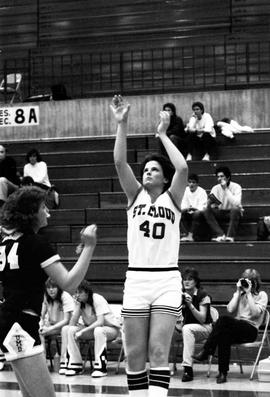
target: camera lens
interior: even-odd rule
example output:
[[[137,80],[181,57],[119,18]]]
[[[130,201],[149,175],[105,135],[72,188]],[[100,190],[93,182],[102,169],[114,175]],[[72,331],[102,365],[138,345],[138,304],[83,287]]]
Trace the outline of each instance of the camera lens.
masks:
[[[244,279],[244,278],[240,280],[241,286],[244,288],[248,288],[249,286],[249,284],[246,279]]]

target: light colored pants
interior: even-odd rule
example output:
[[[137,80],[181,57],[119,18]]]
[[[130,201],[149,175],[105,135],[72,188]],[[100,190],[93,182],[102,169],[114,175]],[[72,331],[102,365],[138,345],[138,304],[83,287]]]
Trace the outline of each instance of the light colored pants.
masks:
[[[191,324],[186,324],[182,327],[183,349],[183,359],[182,366],[188,366],[193,367],[193,357],[195,350],[195,343],[205,341],[208,337],[212,330],[212,324],[199,324],[193,323]]]
[[[79,341],[74,338],[76,332],[86,327],[82,325],[74,326],[67,325],[62,328],[62,333],[61,362],[67,362],[67,352],[69,355],[69,362],[68,367],[71,368],[75,367],[82,366],[82,357],[80,352],[80,348]],[[95,329],[85,333],[81,339],[94,339],[95,362],[100,362],[100,356],[106,346],[107,341],[111,341],[118,337],[119,331],[117,328],[109,326],[102,326],[100,327],[96,327]]]
[[[13,193],[16,189],[16,185],[15,185],[6,178],[4,177],[0,177],[0,200],[6,201],[9,194]]]

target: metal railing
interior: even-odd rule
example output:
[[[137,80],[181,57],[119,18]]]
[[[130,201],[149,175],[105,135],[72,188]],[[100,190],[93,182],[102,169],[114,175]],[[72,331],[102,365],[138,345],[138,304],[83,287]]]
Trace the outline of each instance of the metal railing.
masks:
[[[23,90],[24,98],[39,95],[50,94],[52,85],[61,85],[65,87],[69,97],[74,98],[80,98],[111,95],[116,92],[120,92],[125,95],[191,91],[206,90],[221,90],[254,87],[270,86],[270,41],[265,41],[233,43],[233,42],[218,44],[134,50],[128,51],[73,54],[67,55],[35,55],[30,50],[28,58],[10,60],[6,60],[2,72],[4,76],[10,73],[23,73]]]

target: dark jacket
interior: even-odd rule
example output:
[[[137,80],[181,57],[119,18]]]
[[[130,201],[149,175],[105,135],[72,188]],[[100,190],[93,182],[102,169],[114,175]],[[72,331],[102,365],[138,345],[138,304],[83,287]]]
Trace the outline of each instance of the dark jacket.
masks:
[[[13,183],[17,185],[19,185],[19,179],[17,173],[17,168],[16,161],[11,157],[7,156],[1,161],[0,162],[0,177],[4,177],[6,178]]]
[[[200,323],[194,316],[192,312],[188,307],[187,305],[183,304],[182,312],[183,316],[183,323],[186,324],[196,323]],[[197,310],[199,310],[199,307],[202,300],[207,296],[209,296],[206,291],[201,288],[199,288],[196,295],[195,293],[192,298],[192,303]],[[210,304],[208,304],[207,307],[207,312],[206,319],[204,323],[205,324],[213,323],[212,322],[212,320],[210,312]],[[210,299],[211,301],[211,296]]]
[[[183,138],[186,137],[186,133],[185,133],[183,120],[178,116],[174,115],[172,115],[170,119],[170,123],[168,127],[166,132],[169,137],[172,135],[175,135],[179,137],[179,138]]]

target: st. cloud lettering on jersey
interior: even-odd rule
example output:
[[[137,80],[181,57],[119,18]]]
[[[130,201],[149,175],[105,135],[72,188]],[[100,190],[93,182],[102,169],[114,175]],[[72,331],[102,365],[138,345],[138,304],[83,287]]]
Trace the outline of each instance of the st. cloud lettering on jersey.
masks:
[[[135,206],[133,210],[133,218],[137,216],[143,215],[147,215],[154,218],[163,218],[171,221],[173,225],[175,221],[175,216],[174,212],[170,209],[162,206],[157,207],[153,205],[149,207],[148,211],[146,207],[148,205],[144,204],[141,204],[136,206]]]

